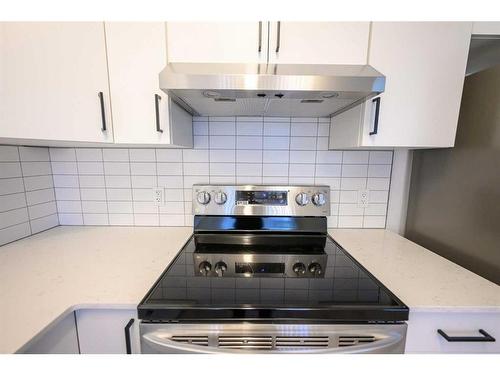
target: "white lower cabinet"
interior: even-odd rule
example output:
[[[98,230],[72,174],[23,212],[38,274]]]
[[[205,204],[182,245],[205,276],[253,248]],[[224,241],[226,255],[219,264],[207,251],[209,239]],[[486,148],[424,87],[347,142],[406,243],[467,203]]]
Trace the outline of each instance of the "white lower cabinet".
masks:
[[[78,337],[76,326],[75,312],[72,312],[57,320],[50,325],[16,352],[23,354],[79,354]]]
[[[458,310],[438,311],[440,310],[410,311],[405,352],[408,353],[500,353],[500,311],[490,311],[472,310],[462,311]],[[478,338],[485,337],[479,332],[480,328],[497,340],[493,342],[468,342],[464,340],[455,342],[449,342],[437,332],[441,330],[451,338],[456,337],[471,337]]]
[[[136,309],[82,309],[76,311],[76,316],[79,346],[81,354],[127,354],[127,349],[125,328],[131,319],[135,319],[129,328],[130,336],[130,345],[131,353],[140,353],[139,332],[139,327]]]

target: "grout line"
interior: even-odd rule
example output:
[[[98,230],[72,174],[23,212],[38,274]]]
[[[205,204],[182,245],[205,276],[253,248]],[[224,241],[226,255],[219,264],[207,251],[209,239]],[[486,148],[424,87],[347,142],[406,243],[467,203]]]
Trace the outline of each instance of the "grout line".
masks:
[[[106,176],[104,173],[104,157],[103,155],[104,153],[102,148],[98,148],[99,152],[100,151],[102,166],[103,164],[103,173],[104,187],[104,191],[106,202],[106,209],[107,219],[108,225],[110,225],[109,208],[109,202],[107,192]],[[82,206],[82,210],[83,212],[83,208]]]
[[[18,161],[20,167],[22,178],[24,194],[25,202],[26,206],[25,206],[27,210],[29,223],[30,235],[34,234],[33,233],[30,219],[29,218],[30,215],[29,214],[27,198],[26,189],[24,179],[24,174],[22,164],[19,160],[19,163]],[[20,161],[21,160],[20,154],[20,150],[19,146],[16,146],[19,158]]]

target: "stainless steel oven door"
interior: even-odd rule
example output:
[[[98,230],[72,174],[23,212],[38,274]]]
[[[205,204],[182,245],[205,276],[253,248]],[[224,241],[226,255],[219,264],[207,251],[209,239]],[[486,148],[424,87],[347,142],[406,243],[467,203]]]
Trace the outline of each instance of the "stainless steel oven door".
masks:
[[[140,328],[142,353],[149,354],[174,353],[178,354],[185,353],[237,353],[246,354],[257,353],[261,354],[270,353],[309,353],[313,354],[354,353],[366,354],[373,353],[404,353],[407,325],[403,323],[399,324],[364,324],[356,325],[344,324],[332,325],[266,324],[241,323],[233,324],[181,324],[141,323]]]

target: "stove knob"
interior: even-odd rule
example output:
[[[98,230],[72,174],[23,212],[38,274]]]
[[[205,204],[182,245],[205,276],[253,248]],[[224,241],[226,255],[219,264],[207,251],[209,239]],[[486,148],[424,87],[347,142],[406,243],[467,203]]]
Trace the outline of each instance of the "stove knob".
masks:
[[[306,271],[306,267],[303,263],[299,262],[297,263],[295,263],[292,268],[294,273],[299,276],[300,276],[304,275]]]
[[[297,204],[301,206],[304,206],[308,204],[309,202],[309,198],[307,194],[307,193],[302,192],[298,194],[297,194],[295,198]]]
[[[319,276],[323,273],[321,265],[315,262],[314,262],[309,265],[309,272],[315,276]]]
[[[224,273],[227,269],[227,264],[222,261],[216,262],[214,270],[218,277],[222,277]]]
[[[214,198],[215,203],[219,204],[217,205],[222,205],[227,201],[227,197],[226,193],[225,193],[221,191],[217,192]]]
[[[326,202],[326,198],[324,193],[318,192],[313,195],[312,200],[315,206],[323,206]]]
[[[211,270],[211,265],[209,262],[205,261],[204,261],[199,264],[199,272],[204,276],[208,276]]]
[[[202,191],[197,194],[197,202],[203,205],[209,204],[211,197],[209,193],[205,191]]]

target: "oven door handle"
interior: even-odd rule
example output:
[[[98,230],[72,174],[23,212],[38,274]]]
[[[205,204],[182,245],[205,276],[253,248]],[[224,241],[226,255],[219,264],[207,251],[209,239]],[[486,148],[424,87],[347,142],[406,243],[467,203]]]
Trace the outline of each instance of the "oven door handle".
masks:
[[[260,354],[271,353],[278,354],[293,353],[297,354],[301,352],[293,348],[289,350],[284,349],[280,350],[244,349],[232,349],[186,343],[182,343],[174,341],[163,335],[158,335],[154,333],[147,333],[142,336],[143,342],[160,353],[191,354],[207,354],[228,353],[245,354],[256,353]],[[405,336],[397,334],[389,334],[388,336],[375,342],[359,346],[347,347],[334,347],[325,349],[309,350],[304,350],[304,353],[315,354],[356,354],[385,353],[395,353],[404,343]]]

